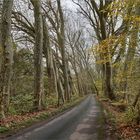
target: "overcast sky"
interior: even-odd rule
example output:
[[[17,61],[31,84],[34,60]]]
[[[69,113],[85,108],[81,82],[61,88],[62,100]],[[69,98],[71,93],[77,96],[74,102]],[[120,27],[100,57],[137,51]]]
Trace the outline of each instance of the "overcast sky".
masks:
[[[66,7],[72,10],[72,11],[76,11],[77,6],[71,1],[73,0],[62,0],[62,4]]]

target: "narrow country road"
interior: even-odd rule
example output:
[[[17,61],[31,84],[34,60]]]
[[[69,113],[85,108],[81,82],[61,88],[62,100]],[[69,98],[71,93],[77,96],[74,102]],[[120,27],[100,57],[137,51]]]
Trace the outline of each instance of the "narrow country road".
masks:
[[[107,139],[105,135],[105,128],[103,112],[100,106],[96,101],[94,97],[94,96],[91,95],[85,99],[82,103],[75,107],[71,110],[67,112],[55,119],[45,124],[38,128],[34,128],[34,129],[24,133],[21,135],[16,135],[12,137],[7,139],[8,140],[105,140]]]

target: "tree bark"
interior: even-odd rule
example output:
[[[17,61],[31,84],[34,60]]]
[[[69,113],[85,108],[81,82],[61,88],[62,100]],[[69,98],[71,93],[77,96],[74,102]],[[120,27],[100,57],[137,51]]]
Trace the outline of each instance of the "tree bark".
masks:
[[[106,71],[105,76],[106,74],[105,79],[105,87],[106,85],[105,90],[105,96],[106,94],[109,98],[110,99],[112,100],[115,99],[115,96],[113,92],[112,85],[112,71],[110,62],[107,62],[105,66],[106,66]]]
[[[106,22],[107,18],[105,13],[101,11],[103,10],[101,9],[105,9],[103,8],[106,7],[112,2],[112,0],[105,3],[105,5],[102,5],[104,4],[100,2],[100,8],[98,9],[97,3],[94,1],[90,0],[91,4],[93,8],[92,11],[93,9],[93,13],[94,15],[94,10],[95,10],[99,19],[99,22],[101,26],[100,27],[100,33],[97,32],[96,35],[99,39],[100,38],[99,40],[98,38],[99,44],[102,41],[106,40],[108,37],[106,30]],[[114,95],[112,86],[112,82],[110,81],[112,81],[111,77],[112,79],[111,73],[112,75],[111,63],[108,59],[108,62],[104,62],[106,63],[101,65],[103,65],[102,68],[103,66],[102,70],[103,82],[102,81],[103,85],[103,89],[104,95],[108,96],[111,100],[114,99],[115,99],[115,95]],[[108,48],[106,48],[106,53],[102,54],[104,55],[100,54],[101,55],[101,59],[103,59],[107,57],[108,57],[109,53]],[[98,34],[100,34],[100,37],[98,37]]]
[[[135,108],[139,100],[140,96],[140,90],[139,90],[134,100],[133,104],[132,104],[134,108]]]
[[[132,30],[131,36],[130,34],[130,38],[128,50],[126,55],[126,59],[125,60],[123,73],[124,77],[123,87],[124,95],[124,99],[126,99],[127,94],[126,94],[128,86],[127,87],[128,81],[128,76],[131,75],[132,64],[134,59],[135,54],[137,46],[139,45],[137,44],[138,40],[139,26],[139,24],[137,21],[133,26],[131,32]],[[139,6],[136,6],[135,12],[135,16],[139,16],[140,14],[140,10]]]
[[[6,113],[7,113],[9,105],[10,92],[11,82],[12,72],[13,54],[12,46],[11,35],[11,16],[12,12],[13,0],[4,0],[3,3],[2,14],[1,25],[1,29],[0,43],[1,41],[0,48],[0,55],[1,59],[0,70],[0,117],[4,118]]]
[[[43,49],[43,26],[41,10],[41,4],[40,0],[34,1],[36,0],[31,0],[32,5],[33,3],[34,10],[35,26],[35,39],[34,56],[34,66],[35,70],[34,77],[34,109],[37,110],[41,110],[44,106],[44,91],[43,74],[43,63],[42,59],[43,55],[42,57]]]
[[[46,59],[47,74],[48,82],[48,93],[46,94],[50,95],[50,94],[55,92],[54,88],[55,84],[54,74],[53,65],[52,52],[50,44],[50,40],[49,36],[48,29],[45,17],[43,17],[43,52]]]
[[[61,48],[62,62],[62,68],[64,80],[64,86],[65,98],[66,100],[70,100],[69,92],[69,88],[68,75],[67,65],[66,61],[68,61],[66,58],[65,46],[64,37],[65,39],[64,27],[65,27],[64,23],[63,10],[62,12],[61,2],[60,2],[61,0],[57,0],[58,9],[60,18],[60,23],[61,21],[60,26],[61,24],[60,29],[60,34],[58,35],[58,39],[60,50]]]

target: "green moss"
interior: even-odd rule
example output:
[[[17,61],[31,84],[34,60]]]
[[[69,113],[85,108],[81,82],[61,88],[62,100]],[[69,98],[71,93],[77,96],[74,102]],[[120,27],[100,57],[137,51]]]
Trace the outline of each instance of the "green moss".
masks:
[[[123,111],[124,112],[125,111],[127,107],[126,103],[120,102],[114,102],[112,103],[111,104],[111,105],[117,108],[118,109],[120,110],[118,111]]]
[[[9,128],[2,126],[0,126],[0,133],[3,133],[9,131]]]
[[[124,121],[127,123],[132,123],[132,122],[136,123],[137,119],[138,117],[139,119],[139,115],[137,111],[133,109],[135,108],[132,107],[128,107],[124,115]]]

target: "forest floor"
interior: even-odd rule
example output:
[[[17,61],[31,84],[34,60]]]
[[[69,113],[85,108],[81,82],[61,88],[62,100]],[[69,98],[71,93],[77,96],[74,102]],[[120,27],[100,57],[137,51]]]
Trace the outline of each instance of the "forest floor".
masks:
[[[8,137],[16,133],[21,131],[21,132],[25,129],[33,125],[34,124],[38,125],[42,125],[46,120],[49,121],[62,114],[66,112],[81,102],[87,97],[85,96],[83,97],[81,97],[67,103],[62,106],[57,107],[59,106],[50,105],[44,110],[36,112],[31,112],[19,115],[11,115],[7,117],[5,118],[7,119],[0,120],[0,139],[3,138]]]
[[[106,99],[101,98],[97,98],[101,103],[105,110],[105,112],[107,119],[106,118],[108,133],[115,135],[119,138],[117,139],[124,140],[140,140],[140,125],[137,125],[132,122],[129,122],[129,124],[126,120],[125,122],[125,113],[123,109],[122,110],[121,106],[117,105],[117,103],[113,103]]]

